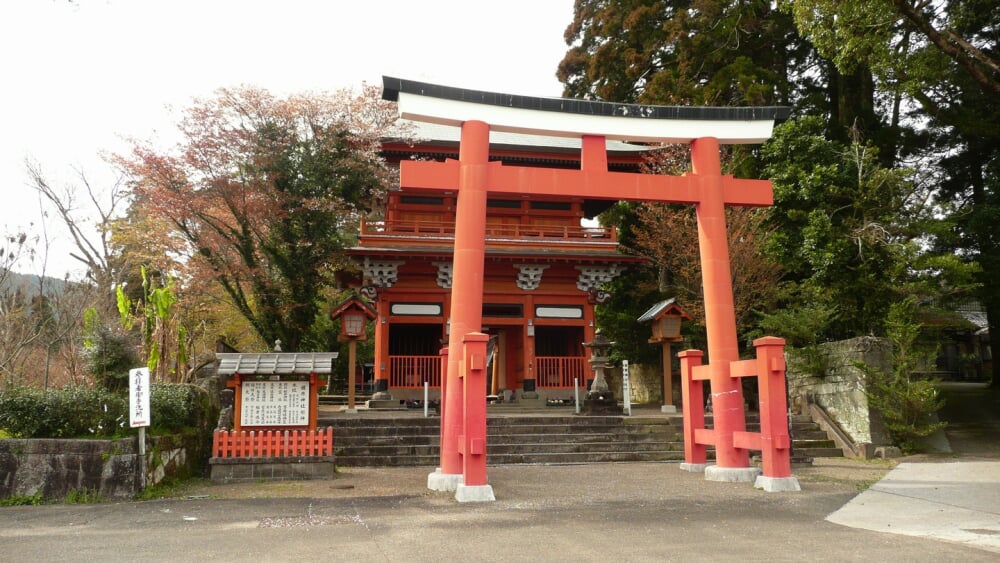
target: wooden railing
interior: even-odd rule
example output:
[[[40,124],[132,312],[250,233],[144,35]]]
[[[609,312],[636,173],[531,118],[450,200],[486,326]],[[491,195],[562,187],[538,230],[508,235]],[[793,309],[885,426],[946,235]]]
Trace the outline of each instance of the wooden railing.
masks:
[[[333,456],[333,427],[328,427],[323,430],[295,430],[239,431],[215,430],[213,437],[213,456],[217,458],[297,457]]]
[[[425,380],[431,387],[439,387],[441,383],[441,365],[442,359],[440,355],[432,356],[389,356],[389,388],[423,388]]]
[[[585,357],[535,357],[535,365],[536,387],[541,388],[573,388],[575,378],[579,386],[584,389],[590,374]]]
[[[561,240],[580,242],[591,242],[612,243],[617,242],[617,231],[612,228],[601,227],[526,225],[519,224],[511,225],[486,225],[486,241],[495,240],[520,239]],[[408,236],[412,235],[427,236],[454,237],[455,224],[451,222],[362,220],[361,235],[395,235]]]

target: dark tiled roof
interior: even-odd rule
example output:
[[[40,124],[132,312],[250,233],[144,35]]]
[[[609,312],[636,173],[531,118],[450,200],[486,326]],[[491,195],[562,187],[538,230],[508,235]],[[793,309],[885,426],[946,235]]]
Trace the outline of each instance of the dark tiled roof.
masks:
[[[663,106],[631,104],[564,98],[548,98],[489,92],[432,84],[392,77],[383,76],[383,99],[397,101],[400,92],[450,100],[521,109],[568,113],[595,116],[639,117],[653,119],[713,120],[736,121],[767,120],[782,121],[788,119],[791,108],[778,106],[742,107]]]

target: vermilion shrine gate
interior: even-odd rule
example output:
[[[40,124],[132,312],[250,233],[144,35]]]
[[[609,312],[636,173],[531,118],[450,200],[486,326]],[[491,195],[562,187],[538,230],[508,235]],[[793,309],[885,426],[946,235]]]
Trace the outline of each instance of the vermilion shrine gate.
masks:
[[[481,334],[485,227],[488,193],[522,196],[569,195],[595,199],[684,203],[696,205],[710,364],[700,365],[701,351],[682,351],[686,462],[681,468],[704,472],[709,481],[753,481],[767,490],[798,490],[798,482],[790,473],[789,443],[784,385],[783,340],[769,337],[755,342],[763,351],[756,360],[739,361],[724,206],[769,206],[774,202],[769,180],[747,180],[721,174],[719,144],[758,144],[770,137],[775,120],[787,117],[787,107],[720,108],[648,106],[566,99],[528,97],[468,90],[384,77],[383,97],[397,102],[401,118],[461,127],[458,161],[400,163],[400,187],[457,191],[452,288],[451,338],[445,351],[446,375],[442,382],[441,467],[427,478],[429,489],[455,492],[458,501],[485,501],[495,499],[486,472],[486,335]],[[581,138],[581,166],[579,170],[505,166],[489,161],[490,131]],[[608,171],[606,140],[654,143],[688,143],[691,148],[692,172],[679,177]],[[760,379],[762,432],[747,433],[740,377],[754,375]],[[704,411],[698,396],[705,379],[711,383],[714,429],[704,429]],[[749,464],[749,449],[761,449],[764,460],[764,476]],[[705,445],[715,446],[716,465],[706,466]]]

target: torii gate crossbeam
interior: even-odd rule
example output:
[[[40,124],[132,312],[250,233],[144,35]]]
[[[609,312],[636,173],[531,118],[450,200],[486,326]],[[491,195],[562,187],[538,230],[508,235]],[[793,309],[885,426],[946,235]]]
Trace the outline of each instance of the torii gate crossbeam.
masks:
[[[441,163],[406,161],[401,163],[400,186],[458,191],[453,271],[451,333],[442,402],[441,468],[427,478],[429,489],[456,491],[457,500],[493,500],[486,472],[486,417],[485,390],[475,353],[467,357],[466,342],[480,342],[487,193],[556,195],[603,199],[695,204],[703,278],[712,401],[715,424],[711,436],[716,449],[716,469],[723,474],[717,480],[748,480],[738,475],[749,467],[748,450],[734,446],[733,434],[745,434],[743,397],[739,379],[730,376],[730,364],[739,358],[724,206],[768,206],[773,200],[770,181],[735,179],[721,174],[719,143],[761,143],[769,136],[775,119],[787,116],[787,108],[670,108],[586,102],[584,111],[568,116],[564,107],[581,101],[529,98],[457,89],[384,77],[383,97],[398,101],[400,114],[409,119],[461,126],[459,159]],[[581,170],[564,170],[509,166],[488,162],[490,130],[577,137],[581,139]],[[624,139],[691,143],[692,173],[677,177],[609,172],[607,168],[606,139]],[[548,126],[546,118],[555,116],[555,127]]]

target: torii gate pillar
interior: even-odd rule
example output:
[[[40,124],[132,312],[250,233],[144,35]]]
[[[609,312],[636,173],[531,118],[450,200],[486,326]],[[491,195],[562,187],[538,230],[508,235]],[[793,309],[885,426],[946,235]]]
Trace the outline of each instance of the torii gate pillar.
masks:
[[[745,417],[741,380],[730,377],[730,363],[739,359],[739,355],[725,213],[724,192],[718,141],[713,138],[697,138],[691,144],[692,172],[699,179],[701,199],[696,205],[696,210],[702,271],[705,318],[710,365],[710,378],[716,452],[716,465],[705,467],[705,479],[721,481],[752,481],[758,473],[757,468],[749,468],[749,451],[734,447],[732,438],[733,433],[745,431]]]

